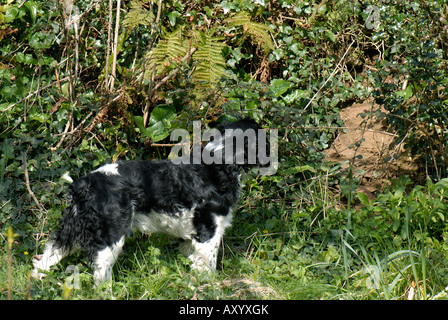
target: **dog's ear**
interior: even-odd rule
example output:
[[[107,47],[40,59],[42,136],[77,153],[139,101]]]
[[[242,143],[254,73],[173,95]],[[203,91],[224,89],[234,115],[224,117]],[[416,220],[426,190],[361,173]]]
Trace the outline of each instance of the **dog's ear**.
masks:
[[[250,129],[256,130],[261,129],[260,125],[254,120],[250,118],[246,118],[233,122],[224,123],[217,127],[223,133],[226,129],[231,130],[241,129],[243,131]]]

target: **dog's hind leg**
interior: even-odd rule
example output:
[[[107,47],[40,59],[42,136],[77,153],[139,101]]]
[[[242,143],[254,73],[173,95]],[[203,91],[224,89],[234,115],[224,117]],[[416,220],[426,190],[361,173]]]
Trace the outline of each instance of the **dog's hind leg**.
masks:
[[[119,241],[114,244],[103,249],[98,251],[95,256],[93,262],[94,272],[94,276],[95,284],[98,285],[102,282],[111,280],[112,276],[112,268],[122,250],[123,244],[124,246],[125,236],[123,236]]]
[[[33,264],[34,268],[31,275],[35,278],[42,279],[46,275],[43,273],[39,272],[39,270],[44,271],[49,271],[51,266],[56,264],[68,254],[68,250],[64,250],[62,247],[58,247],[55,243],[51,241],[46,245],[43,255],[37,256],[33,259]]]

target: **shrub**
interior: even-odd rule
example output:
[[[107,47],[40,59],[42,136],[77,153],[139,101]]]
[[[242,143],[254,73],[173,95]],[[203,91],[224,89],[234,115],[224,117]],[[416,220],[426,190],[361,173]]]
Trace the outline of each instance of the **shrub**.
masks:
[[[448,120],[446,114],[446,109],[448,105],[447,70],[447,56],[445,46],[448,36],[446,28],[448,9],[443,1],[433,1],[405,3],[401,1],[390,1],[380,6],[381,22],[377,31],[372,35],[372,40],[384,46],[383,56],[377,62],[378,71],[372,72],[373,81],[375,89],[373,93],[377,103],[384,106],[388,113],[386,117],[399,134],[398,143],[403,143],[406,150],[428,168],[431,175],[435,178],[439,179],[446,176],[446,170],[448,163],[448,154],[445,145],[448,138]]]

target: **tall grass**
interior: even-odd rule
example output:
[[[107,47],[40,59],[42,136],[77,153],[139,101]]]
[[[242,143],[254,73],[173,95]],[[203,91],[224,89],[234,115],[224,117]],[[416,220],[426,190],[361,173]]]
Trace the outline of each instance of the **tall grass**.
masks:
[[[443,271],[446,260],[446,252],[440,244],[440,240],[444,241],[444,237],[436,232],[439,228],[439,224],[444,224],[444,220],[435,219],[438,210],[446,211],[445,191],[441,187],[445,186],[446,181],[442,181],[437,184],[428,181],[427,191],[422,193],[422,187],[417,186],[407,193],[398,185],[393,193],[385,193],[371,203],[363,198],[365,207],[358,211],[348,210],[345,233],[345,237],[341,239],[345,270],[347,271],[355,259],[362,268],[347,276],[347,283],[353,283],[362,298],[389,299],[427,299],[436,295],[443,290],[448,279]],[[351,224],[352,214],[361,215],[367,213],[374,217],[365,216],[358,222],[365,223],[371,218],[378,220],[373,228],[356,228]],[[393,212],[395,223],[387,221],[389,212]],[[378,232],[382,239],[378,240],[378,234],[375,236],[367,234],[369,230],[373,232]],[[402,223],[401,231],[396,226],[398,221]],[[360,235],[360,230],[365,233]]]

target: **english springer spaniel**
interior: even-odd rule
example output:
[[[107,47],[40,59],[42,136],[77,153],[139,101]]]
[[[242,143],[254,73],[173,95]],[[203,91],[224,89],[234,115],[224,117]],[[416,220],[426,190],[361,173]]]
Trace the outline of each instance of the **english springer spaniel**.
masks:
[[[127,235],[132,235],[135,228],[147,233],[165,233],[184,240],[182,244],[182,252],[192,260],[192,268],[202,271],[216,270],[218,248],[225,231],[231,225],[234,208],[239,198],[241,173],[252,167],[267,167],[270,147],[266,139],[266,133],[252,120],[246,119],[231,123],[220,129],[217,136],[200,151],[223,161],[206,164],[202,160],[199,165],[186,161],[159,160],[149,161],[126,161],[105,165],[77,180],[70,185],[67,197],[68,206],[64,211],[58,230],[52,235],[45,247],[43,254],[34,258],[33,277],[40,278],[46,275],[41,271],[47,271],[64,257],[76,250],[81,250],[86,253],[94,270],[94,279],[97,284],[111,279],[112,268],[122,250]],[[264,156],[260,157],[260,150],[264,150]],[[259,151],[254,158],[255,149]]]

